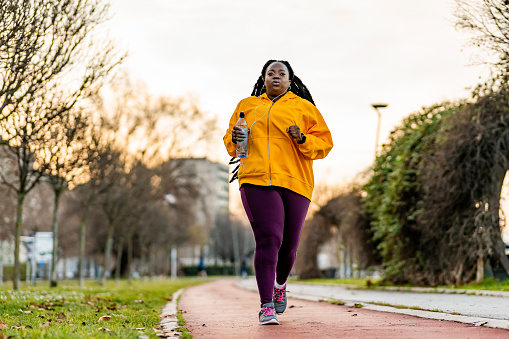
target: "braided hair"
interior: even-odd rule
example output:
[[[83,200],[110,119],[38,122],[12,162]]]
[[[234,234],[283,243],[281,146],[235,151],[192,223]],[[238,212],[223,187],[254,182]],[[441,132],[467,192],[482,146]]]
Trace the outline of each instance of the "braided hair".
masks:
[[[291,81],[290,86],[290,90],[295,94],[302,98],[307,100],[316,106],[308,89],[307,88],[298,77],[294,75],[294,71],[288,61],[280,60],[270,60],[265,63],[262,69],[261,74],[258,79],[254,86],[252,91],[251,96],[259,96],[266,92],[264,81],[265,73],[270,64],[275,62],[279,62],[285,65],[289,72],[289,77]]]

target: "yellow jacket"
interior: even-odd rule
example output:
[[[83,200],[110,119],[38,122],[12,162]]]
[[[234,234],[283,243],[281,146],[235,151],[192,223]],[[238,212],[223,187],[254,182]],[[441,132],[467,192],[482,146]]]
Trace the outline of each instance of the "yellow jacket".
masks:
[[[242,100],[237,106],[230,120],[229,127],[223,139],[228,153],[232,156],[236,156],[236,145],[232,141],[232,131],[239,117],[240,112],[244,112],[250,132],[248,142],[248,156],[242,159],[239,171],[239,185],[246,183],[264,186],[277,186],[289,189],[310,199],[314,187],[313,160],[324,158],[333,147],[331,134],[321,114],[313,104],[289,91],[274,103],[264,93],[260,97],[252,96]],[[288,126],[297,125],[306,137],[306,141],[300,144],[287,133]]]

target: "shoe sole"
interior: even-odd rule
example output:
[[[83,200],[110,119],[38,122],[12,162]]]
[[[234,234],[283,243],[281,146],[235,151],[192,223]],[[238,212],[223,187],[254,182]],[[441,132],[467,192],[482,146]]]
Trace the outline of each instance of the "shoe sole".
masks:
[[[279,325],[279,321],[276,319],[272,319],[264,322],[260,322],[257,324],[262,325]]]

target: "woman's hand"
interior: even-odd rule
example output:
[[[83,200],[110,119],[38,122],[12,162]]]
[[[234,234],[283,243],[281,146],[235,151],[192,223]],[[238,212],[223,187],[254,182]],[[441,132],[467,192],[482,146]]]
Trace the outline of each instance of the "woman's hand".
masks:
[[[232,140],[235,144],[239,141],[243,141],[244,139],[248,137],[248,136],[243,134],[240,128],[236,126],[233,127],[232,136]],[[248,132],[249,134],[249,129]]]
[[[288,127],[287,131],[290,135],[293,138],[297,140],[295,141],[300,141],[301,139],[302,134],[299,127],[295,125]]]

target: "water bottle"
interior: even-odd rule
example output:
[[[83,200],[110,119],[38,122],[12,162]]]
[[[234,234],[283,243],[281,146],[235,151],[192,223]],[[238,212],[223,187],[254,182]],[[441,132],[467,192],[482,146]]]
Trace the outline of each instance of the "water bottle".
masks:
[[[240,128],[245,138],[241,141],[237,141],[236,148],[236,156],[239,158],[244,158],[248,156],[248,126],[246,121],[244,118],[244,112],[240,112],[240,116],[238,122],[237,120],[236,126]]]

